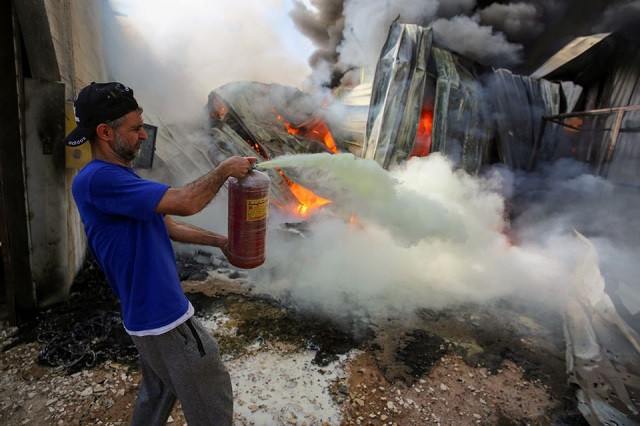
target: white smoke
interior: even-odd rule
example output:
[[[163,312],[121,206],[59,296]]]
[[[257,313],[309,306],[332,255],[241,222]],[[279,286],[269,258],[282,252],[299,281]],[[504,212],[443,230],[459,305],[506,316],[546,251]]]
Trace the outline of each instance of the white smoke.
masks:
[[[333,200],[334,210],[347,217],[355,213],[363,223],[372,222],[387,229],[399,245],[414,246],[426,238],[433,238],[463,242],[467,237],[463,220],[462,207],[454,203],[452,199],[429,195],[421,191],[422,185],[414,186],[399,182],[375,162],[357,159],[353,154],[312,154],[307,155],[284,156],[259,166],[281,167],[286,171],[288,167],[320,167],[325,174],[321,176],[314,175],[313,189],[321,196]],[[423,170],[424,176],[418,176],[422,180],[431,180],[430,170]],[[407,222],[413,225],[407,228]]]
[[[256,2],[246,0],[218,3],[202,0],[179,2],[164,0],[142,0],[130,1],[112,1],[113,6],[121,15],[107,26],[108,35],[105,52],[112,78],[128,83],[147,105],[153,104],[165,111],[176,105],[174,115],[183,116],[193,115],[195,109],[204,107],[210,91],[227,83],[240,80],[257,81],[301,87],[311,70],[306,62],[311,51],[309,42],[297,34],[287,14],[291,2],[276,0]]]
[[[496,30],[504,33],[512,40],[528,40],[540,34],[544,29],[544,24],[540,21],[542,13],[535,5],[528,3],[521,3],[501,4],[495,3],[478,12],[481,23],[492,27]]]
[[[281,157],[266,165],[276,167],[322,170],[312,188],[321,194],[334,196],[332,206],[315,214],[307,223],[309,230],[301,237],[285,232],[279,224],[296,219],[273,216],[270,223],[266,264],[252,272],[257,290],[289,301],[304,309],[317,309],[339,316],[358,315],[375,320],[380,317],[409,314],[417,309],[451,307],[467,303],[491,303],[504,298],[524,302],[530,306],[561,309],[567,297],[572,296],[572,275],[576,265],[585,255],[585,246],[575,236],[576,230],[587,235],[598,249],[603,273],[614,301],[620,301],[617,290],[640,293],[637,282],[638,232],[640,221],[636,214],[640,207],[636,190],[628,191],[590,173],[584,164],[564,160],[544,167],[536,173],[513,172],[502,165],[494,167],[478,178],[454,169],[450,161],[435,153],[425,158],[416,158],[388,173],[374,162],[341,155],[316,154]],[[456,217],[457,230],[440,215],[446,211]],[[442,208],[438,212],[430,211],[435,203]],[[355,221],[348,219],[355,212]]]
[[[297,305],[337,313],[358,313],[369,317],[406,313],[425,307],[437,308],[471,302],[482,303],[513,297],[541,303],[561,303],[569,281],[571,267],[545,251],[543,246],[512,245],[507,235],[508,227],[504,213],[503,187],[515,181],[508,175],[494,174],[484,179],[475,178],[454,169],[444,157],[434,154],[425,158],[415,158],[396,170],[385,172],[373,161],[338,156],[306,155],[274,160],[270,166],[287,166],[294,163],[303,168],[312,167],[321,169],[326,177],[318,186],[324,192],[334,184],[334,193],[340,193],[331,209],[317,214],[310,222],[310,229],[305,238],[287,238],[288,233],[280,233],[276,219],[271,222],[266,264],[254,272],[258,290],[282,297],[286,294]],[[451,226],[450,218],[443,220],[442,213],[455,217],[457,229]],[[344,212],[355,212],[356,224],[350,222]],[[378,210],[371,199],[385,207]],[[434,204],[443,207],[438,211],[432,211]]]
[[[592,176],[572,164],[561,163],[539,175],[524,176],[498,167],[479,179],[455,170],[449,161],[438,155],[415,159],[388,173],[369,161],[348,159],[359,166],[337,167],[344,157],[336,156],[306,166],[320,167],[327,175],[317,186],[334,193],[333,206],[309,221],[310,231],[301,239],[279,229],[279,223],[298,219],[272,215],[266,264],[252,273],[258,290],[293,299],[299,306],[320,307],[328,311],[383,315],[427,307],[437,307],[514,297],[554,305],[561,304],[570,282],[570,271],[583,249],[572,234],[574,228],[593,239],[605,267],[603,272],[628,285],[637,285],[632,277],[637,275],[637,235],[628,230],[640,228],[632,213],[638,212],[637,197],[625,197],[604,180]],[[269,12],[285,5],[277,0],[250,4],[245,0],[213,9],[209,3],[182,3],[173,14],[152,17],[131,12],[113,23],[114,42],[107,54],[113,77],[132,86],[146,111],[160,111],[169,122],[189,119],[204,127],[203,109],[208,92],[229,81],[254,80],[300,86],[310,71],[302,58],[290,55],[292,43],[273,30]],[[329,28],[326,37],[319,33],[327,52],[317,84],[331,77],[331,44],[343,68],[376,63],[391,22],[400,15],[404,21],[433,25],[436,39],[450,48],[487,64],[518,62],[523,48],[509,40],[506,34],[536,32],[536,26],[526,26],[527,7],[518,15],[510,8],[488,8],[472,19],[473,1],[442,2],[432,0],[423,2],[346,0],[340,14],[326,14],[343,22]],[[200,226],[225,234],[224,198],[195,219]],[[182,148],[208,135],[189,129],[171,135]],[[485,25],[499,12],[515,18],[513,24],[493,27]],[[195,161],[206,153],[194,148],[183,156]],[[338,8],[338,2],[317,1],[312,3],[321,10],[327,2]],[[514,221],[511,225],[504,214],[514,209]],[[298,15],[303,17],[305,4],[298,2]],[[352,225],[347,218],[353,213],[358,223]],[[342,38],[334,34],[344,25]],[[165,5],[158,1],[147,4]]]
[[[377,0],[350,0],[345,2],[344,9],[345,28],[343,40],[337,48],[340,62],[345,70],[352,66],[374,69],[392,22],[398,17],[402,23],[419,24],[432,19],[436,14],[439,5],[437,0],[429,0],[420,2],[420,7],[416,7],[415,1],[409,0],[395,1]]]
[[[480,25],[474,18],[463,16],[457,16],[449,20],[439,19],[430,24],[434,30],[435,35],[434,40],[443,46],[467,57],[487,65],[504,66],[509,66],[517,64],[521,61],[523,46],[519,44],[510,43],[503,33],[493,31],[492,27]]]

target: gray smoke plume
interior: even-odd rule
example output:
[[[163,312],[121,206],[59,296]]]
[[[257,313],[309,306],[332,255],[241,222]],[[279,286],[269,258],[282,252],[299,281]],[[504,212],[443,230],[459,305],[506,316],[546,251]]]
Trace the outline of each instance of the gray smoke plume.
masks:
[[[523,48],[521,44],[510,43],[503,33],[493,33],[491,26],[481,26],[474,18],[463,16],[457,16],[451,19],[438,19],[430,24],[434,30],[435,34],[434,40],[439,44],[464,56],[472,58],[481,63],[501,67],[507,67],[520,63]]]
[[[602,18],[594,28],[594,32],[603,32],[622,31],[636,39],[640,39],[640,0],[630,0],[609,5],[603,14]]]
[[[551,55],[575,37],[606,31],[618,31],[637,32],[637,24],[640,20],[640,0],[616,0],[608,2],[597,0],[529,0],[510,2],[501,1],[459,0],[450,1],[438,0],[415,1],[409,0],[313,0],[311,8],[299,0],[291,16],[297,28],[311,39],[318,50],[309,60],[315,74],[312,79],[330,86],[336,85],[343,74],[353,67],[374,68],[392,22],[397,19],[401,22],[433,27],[436,43],[487,66],[506,67],[515,72],[527,74],[533,71]]]
[[[335,47],[341,40],[344,27],[343,8],[343,0],[338,0],[328,1],[324,2],[323,7],[318,8],[318,12],[314,13],[308,9],[302,2],[296,0],[294,3],[294,8],[290,13],[292,20],[301,33],[309,38],[318,49],[309,59],[309,63],[316,68],[322,61],[329,63],[336,63],[338,56]],[[317,4],[322,3],[318,0],[314,0],[311,4]]]
[[[523,3],[501,4],[494,3],[488,7],[479,11],[478,15],[482,24],[488,25],[503,33],[512,40],[528,40],[538,35],[544,30],[544,26],[540,19],[543,11],[531,3]]]
[[[514,196],[510,199],[514,207],[512,213],[515,217],[511,224],[514,237],[520,245],[542,247],[550,255],[567,263],[572,263],[567,257],[575,255],[575,239],[570,238],[574,230],[588,236],[596,248],[600,259],[600,268],[605,279],[608,293],[624,312],[634,315],[640,311],[640,286],[637,279],[640,251],[637,242],[640,237],[640,225],[637,213],[640,209],[640,200],[637,187],[617,185],[605,179],[591,174],[588,165],[564,158],[553,164],[546,164],[534,173],[519,173],[513,177]]]
[[[438,9],[438,16],[442,18],[451,18],[460,14],[467,15],[471,14],[476,6],[476,0],[452,0],[448,1],[444,1],[440,2]]]

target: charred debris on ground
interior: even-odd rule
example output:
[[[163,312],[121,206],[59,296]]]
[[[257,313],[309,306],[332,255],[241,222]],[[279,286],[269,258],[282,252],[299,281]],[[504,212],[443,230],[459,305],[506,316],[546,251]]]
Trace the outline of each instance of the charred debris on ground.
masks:
[[[68,375],[110,360],[129,365],[137,362],[137,352],[121,323],[120,304],[111,291],[100,268],[89,255],[73,283],[68,300],[39,313],[35,318],[19,327],[3,350],[3,352],[23,343],[38,341],[42,346],[37,359],[41,365],[66,369]],[[232,337],[223,333],[215,336],[219,341],[222,353],[234,356],[240,355],[250,344],[277,341],[316,351],[315,364],[322,366],[337,360],[338,356],[358,347],[371,337],[371,332],[359,333],[359,337],[344,328],[344,324],[335,323],[321,315],[300,313],[290,307],[281,306],[277,301],[261,296],[224,295],[211,297],[196,293],[186,293],[198,313],[207,316],[224,312],[233,318],[232,324],[235,330]],[[200,263],[193,254],[180,254],[177,258],[180,280],[203,280],[212,266]],[[235,270],[226,275],[232,279],[243,276]],[[227,263],[221,262],[220,268],[228,268]]]
[[[568,385],[565,380],[564,351],[560,319],[547,316],[538,319],[547,323],[527,323],[520,314],[522,307],[511,306],[505,302],[492,308],[468,306],[439,310],[420,310],[408,320],[388,319],[388,324],[364,324],[361,319],[337,320],[318,313],[303,312],[266,296],[230,294],[212,297],[197,293],[186,293],[199,314],[204,316],[227,315],[234,333],[213,332],[219,342],[223,356],[234,358],[247,352],[247,347],[255,344],[282,343],[295,350],[307,349],[316,351],[314,363],[322,368],[354,349],[370,351],[388,381],[392,383],[403,382],[409,385],[426,374],[447,354],[458,354],[471,366],[482,366],[491,371],[498,371],[506,359],[522,367],[528,377],[547,383],[552,393],[560,399],[568,392]],[[42,344],[37,360],[42,365],[65,369],[68,374],[92,367],[109,360],[124,364],[137,364],[137,353],[121,324],[119,303],[112,293],[95,261],[88,259],[75,280],[68,300],[39,314],[36,319],[20,327],[4,350],[36,339]],[[204,279],[212,266],[200,263],[193,254],[178,254],[178,265],[181,279]],[[219,268],[229,268],[222,261]]]

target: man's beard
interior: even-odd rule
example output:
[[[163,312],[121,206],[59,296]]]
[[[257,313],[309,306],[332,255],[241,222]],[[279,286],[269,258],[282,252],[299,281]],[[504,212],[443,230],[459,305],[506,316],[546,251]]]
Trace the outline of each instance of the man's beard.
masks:
[[[123,137],[119,133],[118,131],[115,131],[115,137],[114,144],[112,148],[117,157],[123,161],[127,163],[132,162],[139,153],[139,149],[136,147],[131,147],[127,145]]]

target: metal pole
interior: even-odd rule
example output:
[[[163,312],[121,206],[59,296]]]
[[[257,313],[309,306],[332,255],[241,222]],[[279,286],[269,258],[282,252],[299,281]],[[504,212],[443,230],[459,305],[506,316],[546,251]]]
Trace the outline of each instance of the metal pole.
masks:
[[[601,164],[600,171],[599,169],[601,175],[606,177],[611,162],[614,154],[617,141],[619,135],[623,117],[625,112],[625,109],[619,109],[616,118],[611,139],[605,161]]]
[[[547,120],[543,117],[541,121],[539,126],[537,138],[535,140],[527,170],[528,171],[532,171],[535,164],[537,160],[537,157],[540,146],[546,125]]]

